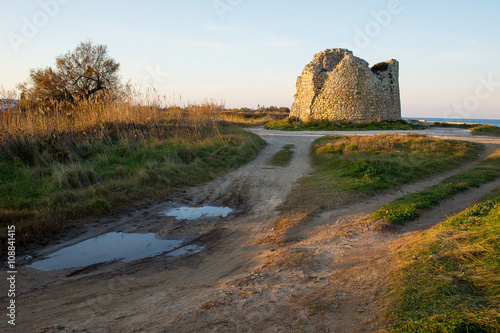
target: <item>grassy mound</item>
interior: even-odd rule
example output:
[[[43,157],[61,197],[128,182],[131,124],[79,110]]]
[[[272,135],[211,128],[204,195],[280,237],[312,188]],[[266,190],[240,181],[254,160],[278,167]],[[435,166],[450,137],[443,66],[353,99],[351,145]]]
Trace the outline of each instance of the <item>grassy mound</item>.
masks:
[[[301,186],[291,194],[287,204],[290,208],[308,205],[312,209],[320,208],[325,209],[334,208],[344,201],[369,195],[440,172],[453,168],[473,157],[477,150],[475,145],[461,141],[441,140],[419,135],[392,135],[382,134],[373,136],[329,136],[318,139],[313,143],[311,155],[315,173],[301,182]]]
[[[496,126],[488,125],[480,125],[482,126],[478,126],[471,128],[471,131],[473,135],[492,136],[499,137],[500,135],[500,127]]]
[[[417,218],[422,210],[436,206],[443,200],[472,187],[477,187],[483,184],[491,181],[500,176],[500,151],[497,151],[482,162],[479,166],[467,171],[444,180],[441,184],[432,187],[422,192],[409,194],[381,207],[371,215],[372,218],[385,220],[392,223],[401,224]]]
[[[393,332],[499,332],[500,322],[500,194],[499,191],[488,200],[480,203],[449,219],[427,232],[407,246],[401,253],[401,267],[392,277],[390,299],[392,303],[388,312]]]

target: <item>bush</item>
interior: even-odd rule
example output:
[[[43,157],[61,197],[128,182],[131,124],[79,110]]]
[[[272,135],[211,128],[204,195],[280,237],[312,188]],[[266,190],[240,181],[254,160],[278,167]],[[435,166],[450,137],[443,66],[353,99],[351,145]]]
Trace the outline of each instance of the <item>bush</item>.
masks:
[[[482,126],[478,126],[471,128],[472,134],[475,135],[495,136],[500,136],[500,127],[489,125],[480,125]]]

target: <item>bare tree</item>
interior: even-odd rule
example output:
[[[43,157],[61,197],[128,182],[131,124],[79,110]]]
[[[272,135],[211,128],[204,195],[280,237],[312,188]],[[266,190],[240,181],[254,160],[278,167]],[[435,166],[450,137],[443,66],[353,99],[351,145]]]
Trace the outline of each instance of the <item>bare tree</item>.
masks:
[[[119,64],[112,58],[108,56],[106,45],[93,45],[92,41],[87,41],[80,44],[74,51],[61,55],[56,58],[56,69],[49,67],[41,69],[32,69],[30,72],[30,79],[26,82],[19,85],[18,87],[21,91],[24,98],[41,103],[45,103],[48,101],[61,101],[72,102],[78,99],[85,99],[91,97],[96,96],[105,91],[112,94],[119,92],[121,88],[120,76],[118,76]]]

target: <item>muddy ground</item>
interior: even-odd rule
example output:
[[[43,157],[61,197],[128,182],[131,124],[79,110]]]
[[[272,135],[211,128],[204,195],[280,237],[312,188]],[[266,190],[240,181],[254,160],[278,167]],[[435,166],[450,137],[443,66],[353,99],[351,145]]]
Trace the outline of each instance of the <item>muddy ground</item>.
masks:
[[[79,222],[61,241],[32,253],[36,260],[54,251],[107,232],[123,232],[154,233],[173,236],[203,246],[203,251],[179,257],[164,255],[127,262],[113,261],[87,267],[42,272],[30,267],[20,267],[17,276],[17,327],[7,327],[5,317],[0,324],[0,330],[23,332],[371,332],[382,331],[387,326],[384,320],[386,284],[389,275],[398,265],[396,251],[416,235],[500,186],[500,180],[456,196],[404,227],[386,229],[363,218],[378,207],[407,193],[421,190],[439,182],[443,179],[473,166],[474,162],[452,171],[331,211],[325,212],[288,230],[288,242],[277,244],[261,241],[279,232],[274,226],[280,215],[278,208],[300,179],[312,173],[308,154],[311,142],[320,136],[333,132],[283,132],[252,128],[253,132],[262,136],[269,143],[255,160],[206,184],[186,189],[160,202],[138,202],[127,213]],[[236,211],[227,217],[185,221],[176,220],[163,214],[166,210],[183,205],[199,206],[204,204],[233,207]],[[468,140],[487,144],[488,150],[484,155],[500,146],[500,139],[472,137],[466,129],[430,129],[422,132],[435,136]],[[266,162],[286,144],[295,144],[294,157],[288,167],[272,167]]]

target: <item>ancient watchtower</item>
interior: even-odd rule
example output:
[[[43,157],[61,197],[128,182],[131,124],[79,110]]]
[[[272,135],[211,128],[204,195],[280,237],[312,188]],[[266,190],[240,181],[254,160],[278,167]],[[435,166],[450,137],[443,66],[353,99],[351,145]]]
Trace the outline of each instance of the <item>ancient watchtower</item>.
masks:
[[[322,119],[346,121],[393,120],[401,120],[401,109],[399,85],[399,64],[397,60],[391,60],[377,64],[370,69],[368,62],[353,55],[351,51],[344,49],[328,49],[315,55],[310,63],[305,66],[301,76],[297,78],[295,100],[292,106],[290,115],[302,120],[311,119]]]

